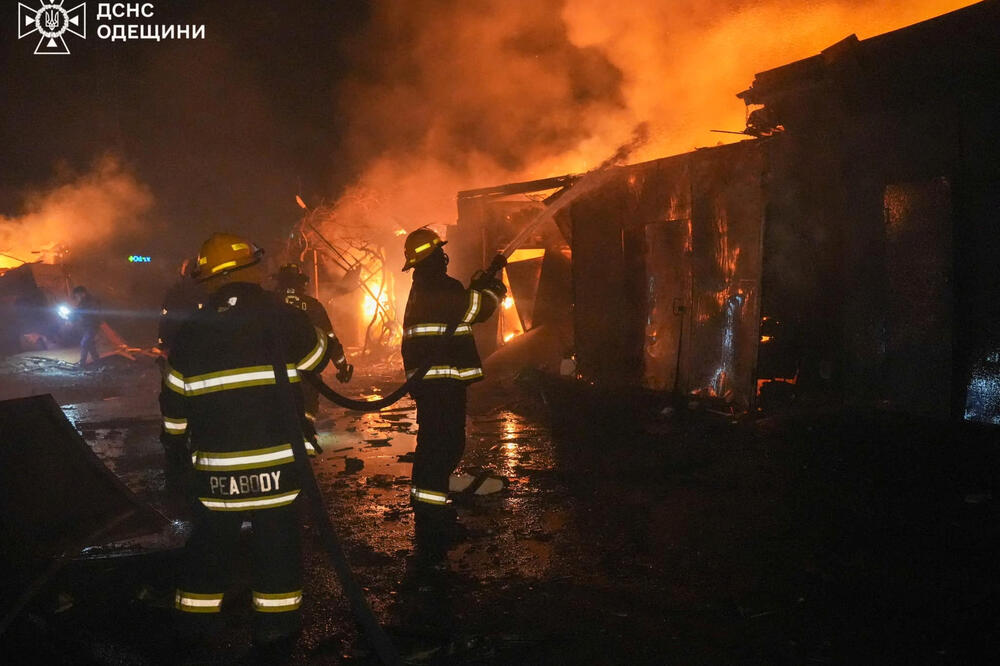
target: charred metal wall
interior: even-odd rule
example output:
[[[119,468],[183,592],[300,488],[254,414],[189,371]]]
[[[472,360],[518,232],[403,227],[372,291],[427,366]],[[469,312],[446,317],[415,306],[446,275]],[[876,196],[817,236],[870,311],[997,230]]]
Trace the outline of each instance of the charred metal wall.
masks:
[[[643,323],[645,308],[642,274],[643,245],[642,226],[633,220],[636,200],[623,177],[612,181],[571,207],[575,348],[578,373],[585,380],[611,387],[637,385],[642,375]]]
[[[848,40],[820,55],[757,75],[753,88],[742,94],[748,102],[763,104],[785,131],[769,140],[763,314],[783,321],[781,358],[797,358],[798,391],[940,417],[965,415],[975,420],[1000,423],[1000,308],[996,303],[1000,246],[995,237],[1000,211],[1000,139],[997,82],[1000,78],[1000,3],[992,0],[910,28],[860,42]],[[767,355],[762,348],[761,369],[766,375]]]
[[[764,152],[758,144],[747,143],[701,151],[626,168],[609,184],[572,206],[576,348],[579,372],[585,380],[610,386],[625,385],[718,398],[745,409],[753,402],[760,298]]]

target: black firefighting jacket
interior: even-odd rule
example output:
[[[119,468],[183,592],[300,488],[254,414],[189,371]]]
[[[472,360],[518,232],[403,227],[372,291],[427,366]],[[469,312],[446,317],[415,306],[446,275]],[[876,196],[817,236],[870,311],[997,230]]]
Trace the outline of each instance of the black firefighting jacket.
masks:
[[[490,289],[467,289],[457,280],[443,273],[426,275],[415,272],[405,311],[402,346],[401,350],[407,377],[428,362],[431,367],[424,377],[423,382],[455,381],[469,384],[484,378],[481,363],[470,325],[487,320],[498,307],[499,295]],[[449,324],[458,323],[453,337],[444,344],[440,341]]]
[[[168,350],[173,343],[174,338],[183,321],[203,306],[206,296],[192,277],[183,277],[170,287],[164,296],[158,327],[158,343],[161,349]]]
[[[293,287],[289,287],[277,293],[284,299],[285,303],[305,312],[313,326],[319,329],[327,335],[329,349],[328,356],[337,368],[341,368],[346,364],[347,360],[342,344],[334,333],[333,326],[325,309],[319,300]]]
[[[209,510],[238,511],[278,507],[292,503],[301,489],[296,475],[291,443],[283,436],[282,417],[275,406],[280,403],[267,344],[275,344],[285,359],[299,414],[303,413],[299,389],[300,373],[313,371],[327,359],[328,337],[310,324],[304,312],[291,308],[255,283],[231,283],[211,296],[208,304],[185,321],[177,332],[165,372],[161,398],[165,432],[181,441],[188,436],[197,497]],[[309,442],[305,443],[308,452],[316,452]]]

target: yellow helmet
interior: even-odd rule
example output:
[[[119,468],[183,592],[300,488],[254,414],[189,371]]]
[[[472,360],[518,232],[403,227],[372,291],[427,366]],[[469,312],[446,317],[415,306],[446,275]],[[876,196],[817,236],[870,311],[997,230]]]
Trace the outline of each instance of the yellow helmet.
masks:
[[[218,275],[225,275],[242,268],[259,263],[264,251],[249,240],[236,235],[221,233],[215,233],[202,244],[197,260],[197,265],[192,274],[198,281],[203,281]]]
[[[404,254],[406,261],[401,270],[405,271],[411,269],[418,263],[431,255],[436,248],[445,245],[448,241],[443,241],[437,233],[425,226],[415,230],[408,235],[404,244]]]
[[[282,265],[277,273],[271,276],[280,288],[302,287],[309,282],[309,276],[303,272],[298,264],[293,262]]]

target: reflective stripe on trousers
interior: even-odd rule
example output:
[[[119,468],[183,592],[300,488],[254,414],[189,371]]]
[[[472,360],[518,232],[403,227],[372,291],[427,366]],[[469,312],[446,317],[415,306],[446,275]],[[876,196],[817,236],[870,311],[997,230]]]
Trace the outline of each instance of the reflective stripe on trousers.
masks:
[[[483,376],[483,371],[481,367],[464,368],[460,368],[453,366],[438,365],[430,367],[423,379],[445,379],[468,380],[479,378]],[[415,369],[407,372],[407,378],[410,378],[416,371]]]
[[[299,609],[302,599],[302,590],[298,590],[286,593],[262,593],[255,590],[252,592],[253,598],[254,611],[269,613],[276,613],[292,611]]]
[[[183,434],[186,432],[188,423],[186,419],[179,419],[164,417],[163,422],[164,430],[171,434]]]
[[[183,612],[192,613],[217,613],[221,611],[221,605],[224,597],[224,593],[199,594],[177,589],[175,592],[175,608]]]
[[[411,497],[414,501],[437,505],[443,505],[448,503],[447,493],[418,488],[414,486],[411,489]]]

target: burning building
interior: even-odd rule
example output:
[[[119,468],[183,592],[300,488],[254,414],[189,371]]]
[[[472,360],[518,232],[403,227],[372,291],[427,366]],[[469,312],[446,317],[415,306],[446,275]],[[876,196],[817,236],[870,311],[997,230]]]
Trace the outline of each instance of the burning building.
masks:
[[[284,253],[286,259],[297,262],[304,266],[312,282],[313,295],[329,309],[338,325],[338,334],[348,344],[359,349],[361,354],[379,362],[392,354],[401,339],[401,327],[396,307],[395,266],[390,266],[383,236],[369,226],[346,223],[338,218],[337,206],[322,205],[310,210],[301,198],[296,199],[306,213],[293,230]],[[400,234],[394,233],[388,237],[394,239]]]
[[[622,394],[668,393],[706,398],[743,411],[784,399],[856,402],[927,415],[1000,423],[1000,311],[996,305],[998,247],[994,232],[1000,209],[1000,136],[995,121],[1000,111],[1000,2],[991,0],[865,41],[851,36],[813,56],[757,74],[751,87],[738,94],[748,107],[746,134],[756,139],[614,169],[604,181],[555,215],[555,223],[535,234],[531,259],[508,267],[517,325],[502,320],[480,345],[493,348],[547,324],[562,331],[575,379]],[[573,176],[460,192],[457,235],[477,248],[459,261],[480,266],[534,215],[573,187]]]

